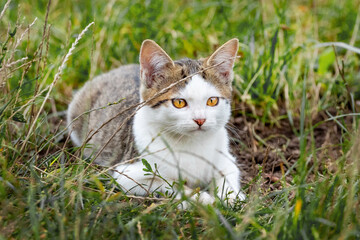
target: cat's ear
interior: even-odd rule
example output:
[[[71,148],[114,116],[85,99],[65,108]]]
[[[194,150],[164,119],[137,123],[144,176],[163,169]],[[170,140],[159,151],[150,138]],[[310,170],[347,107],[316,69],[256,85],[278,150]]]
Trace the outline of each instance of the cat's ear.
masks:
[[[206,64],[208,66],[212,66],[216,65],[214,68],[215,71],[219,73],[221,77],[223,77],[226,81],[227,82],[231,81],[233,76],[233,68],[234,64],[237,54],[239,42],[238,39],[235,38],[228,41],[219,48],[207,59]]]
[[[170,66],[174,66],[174,62],[162,48],[152,40],[144,40],[141,47],[140,52],[140,73],[141,79],[145,84],[146,88],[151,88],[155,80],[155,76],[165,68]]]

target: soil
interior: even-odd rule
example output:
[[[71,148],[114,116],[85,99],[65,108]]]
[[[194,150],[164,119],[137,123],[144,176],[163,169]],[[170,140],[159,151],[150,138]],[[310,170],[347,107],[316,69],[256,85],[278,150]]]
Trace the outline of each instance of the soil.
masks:
[[[286,182],[290,183],[292,180],[292,174],[296,169],[296,162],[301,158],[300,143],[300,120],[294,119],[294,126],[292,127],[288,119],[279,120],[276,125],[264,124],[254,119],[242,116],[240,114],[232,119],[231,129],[230,134],[233,139],[231,144],[233,152],[237,157],[243,175],[242,180],[243,184],[251,184],[260,171],[263,178],[263,185],[272,189],[277,188],[281,188],[281,184],[272,184],[277,182],[285,175]],[[310,166],[316,165],[313,171],[326,171],[331,172],[336,171],[336,161],[342,154],[341,142],[342,130],[340,126],[334,121],[324,121],[329,118],[324,112],[319,112],[311,121],[306,118],[306,124],[308,130],[309,126],[313,126],[313,134],[306,132],[306,149],[305,154]],[[351,124],[351,118],[344,118],[346,127]],[[331,113],[336,116],[334,109]],[[235,140],[240,138],[240,142]],[[292,170],[287,173],[288,169]],[[311,141],[313,137],[314,141]],[[308,154],[315,153],[311,155]]]

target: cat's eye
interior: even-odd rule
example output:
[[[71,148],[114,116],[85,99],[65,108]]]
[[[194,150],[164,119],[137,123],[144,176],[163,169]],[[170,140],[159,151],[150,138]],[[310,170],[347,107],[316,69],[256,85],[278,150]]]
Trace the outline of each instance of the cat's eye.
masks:
[[[177,98],[176,99],[172,99],[172,103],[174,107],[179,108],[183,108],[187,106],[187,101],[186,103],[185,99],[181,99]]]
[[[219,101],[219,98],[217,97],[210,97],[207,101],[207,105],[213,107],[217,105]]]

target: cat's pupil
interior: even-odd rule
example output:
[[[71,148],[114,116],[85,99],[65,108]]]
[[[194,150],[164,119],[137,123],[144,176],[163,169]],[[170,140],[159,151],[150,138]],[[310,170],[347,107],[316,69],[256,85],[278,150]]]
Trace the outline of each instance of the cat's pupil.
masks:
[[[174,106],[174,107],[178,108],[182,108],[186,106],[187,105],[187,101],[186,103],[185,99],[173,99],[172,102]]]
[[[217,105],[219,100],[219,98],[217,97],[212,97],[208,99],[207,104],[207,105],[212,107]]]

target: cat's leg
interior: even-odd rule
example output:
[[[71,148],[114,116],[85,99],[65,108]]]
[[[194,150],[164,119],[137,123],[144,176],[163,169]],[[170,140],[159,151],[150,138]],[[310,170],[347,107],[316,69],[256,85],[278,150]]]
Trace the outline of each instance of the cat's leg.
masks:
[[[125,192],[130,194],[146,196],[157,192],[168,193],[169,195],[173,194],[174,190],[170,185],[173,181],[166,182],[158,177],[153,175],[152,173],[147,172],[143,171],[144,165],[140,162],[134,162],[136,163],[120,165],[116,167],[113,176]]]
[[[186,196],[190,197],[191,200],[198,201],[204,204],[212,204],[215,200],[216,199],[207,192],[205,191],[201,191],[195,192],[197,191],[186,186],[184,186],[184,192]]]
[[[241,192],[240,185],[240,172],[236,165],[233,163],[229,164],[227,164],[226,168],[216,174],[215,180],[215,184],[216,192],[218,197],[223,200],[228,199],[229,203],[233,203],[236,198],[240,198],[238,199],[242,201],[246,198],[244,193]]]
[[[176,194],[175,199],[181,200],[181,193],[173,183],[174,181],[169,179],[168,178],[166,182],[162,179],[150,173],[142,171],[143,167],[142,162],[136,162],[138,163],[120,165],[114,170],[113,176],[125,192],[136,195],[147,196],[154,193],[158,192],[167,193],[168,196],[173,196],[173,194]],[[202,191],[197,192],[187,186],[183,186],[184,194],[192,200],[200,202],[204,204],[212,204],[215,199],[208,192]],[[181,205],[183,209],[188,208],[188,202],[184,201]]]
[[[183,186],[184,193],[186,197],[188,197],[189,200],[199,202],[206,205],[211,204],[213,204],[215,200],[215,198],[207,192],[205,191],[197,191],[194,189],[190,188],[186,186]],[[184,210],[188,209],[190,205],[190,201],[186,200],[185,201],[181,201],[178,206],[178,208]],[[178,192],[176,199],[180,200],[181,198],[181,194],[182,193]]]

